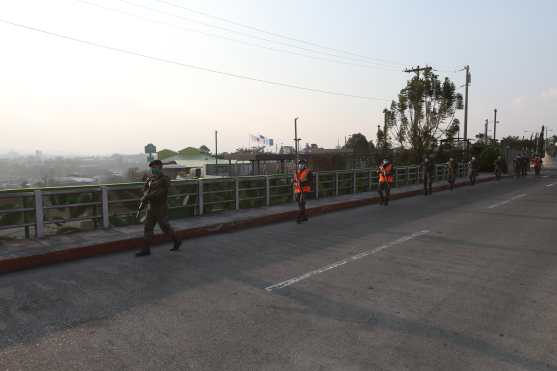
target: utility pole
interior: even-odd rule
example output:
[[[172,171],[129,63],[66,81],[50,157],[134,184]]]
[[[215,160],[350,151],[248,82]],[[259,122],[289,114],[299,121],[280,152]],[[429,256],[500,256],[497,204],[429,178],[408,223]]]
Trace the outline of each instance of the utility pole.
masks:
[[[409,69],[405,69],[404,72],[409,73],[415,73],[417,74],[417,78],[419,79],[421,70],[422,71],[431,71],[432,69],[432,67],[426,65],[425,67],[421,67],[418,65],[417,67]]]
[[[485,122],[485,129],[484,140],[487,144],[488,140],[488,119],[486,119]]]
[[[294,124],[295,136],[294,140],[295,142],[295,148],[296,164],[298,163],[299,159],[299,141],[302,139],[298,138],[297,129],[297,120],[299,119],[297,116],[294,120]]]
[[[468,64],[464,69],[465,69],[466,73],[465,96],[465,110],[464,115],[465,113],[464,120],[464,140],[468,140],[467,124],[468,126],[468,95],[469,85],[471,81],[471,76],[469,70],[470,68]]]
[[[493,126],[493,140],[496,144],[496,127],[498,122],[497,119],[497,109],[494,109],[494,117]]]
[[[383,148],[386,148],[387,146],[387,137],[388,123],[390,119],[390,112],[387,110],[385,110],[384,113],[384,117],[383,136]]]
[[[215,165],[218,165],[218,133],[215,129]]]

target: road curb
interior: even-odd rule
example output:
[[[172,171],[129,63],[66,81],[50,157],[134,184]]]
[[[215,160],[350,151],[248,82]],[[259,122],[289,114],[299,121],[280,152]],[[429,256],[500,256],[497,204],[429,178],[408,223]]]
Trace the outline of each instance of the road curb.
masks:
[[[141,245],[144,239],[137,237],[113,241],[50,252],[37,255],[4,259],[0,261],[0,274],[4,274],[17,271],[73,261],[113,253],[137,250]],[[293,221],[296,217],[298,211],[294,210],[266,216],[215,224],[207,226],[176,231],[178,237],[185,240],[223,233],[229,233],[245,229],[287,221]],[[364,199],[340,202],[333,204],[307,208],[308,216],[315,216],[379,203],[379,197],[375,196]],[[391,200],[413,197],[424,193],[420,190],[414,190],[391,195]],[[170,240],[164,235],[158,234],[154,236],[153,246],[159,245]],[[439,185],[433,188],[434,193],[450,189],[448,185]],[[494,176],[477,180],[477,184],[495,180]],[[460,187],[468,185],[467,181],[455,183],[455,187]]]

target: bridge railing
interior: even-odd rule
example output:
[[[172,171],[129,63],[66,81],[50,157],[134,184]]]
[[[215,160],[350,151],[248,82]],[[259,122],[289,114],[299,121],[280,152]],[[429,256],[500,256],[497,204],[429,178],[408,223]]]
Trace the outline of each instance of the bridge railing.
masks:
[[[35,237],[40,238],[49,234],[70,233],[76,231],[125,226],[139,223],[136,216],[139,200],[143,192],[143,183],[125,183],[119,184],[85,186],[57,187],[0,191],[0,232],[10,231],[30,239],[33,231]],[[224,211],[273,206],[293,202],[292,175],[272,175],[270,176],[245,176],[173,181],[168,198],[169,214],[171,219],[184,218]],[[373,191],[378,188],[378,177],[375,169],[355,169],[353,170],[314,172],[313,190],[307,197],[317,199]],[[419,184],[422,180],[422,172],[420,166],[407,166],[394,168],[395,180],[393,186],[398,187]],[[435,170],[435,180],[446,180],[448,175],[446,164],[437,164]],[[467,164],[459,163],[457,176],[462,177],[467,173]],[[0,239],[6,236],[0,234]]]

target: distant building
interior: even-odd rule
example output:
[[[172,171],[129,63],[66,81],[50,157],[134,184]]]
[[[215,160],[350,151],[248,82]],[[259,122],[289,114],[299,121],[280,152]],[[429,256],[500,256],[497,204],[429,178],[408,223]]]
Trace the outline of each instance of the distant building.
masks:
[[[250,175],[262,175],[283,174],[292,172],[295,168],[296,155],[293,153],[288,154],[284,153],[279,154],[269,153],[232,153],[223,157],[229,164],[218,165],[222,167],[219,171],[219,175],[223,175],[227,171],[229,176]],[[344,170],[370,168],[374,163],[372,155],[368,153],[356,153],[350,150],[320,149],[318,151],[306,153],[300,153],[299,158],[307,160],[311,169],[318,171]],[[231,161],[240,162],[234,165]],[[227,169],[223,168],[228,165]]]
[[[295,150],[293,146],[281,146],[279,153],[282,154],[294,154],[295,152]]]
[[[183,177],[206,176],[206,165],[215,163],[215,157],[208,153],[193,147],[187,147],[177,152],[166,149],[157,153],[159,159],[165,163],[173,164],[164,166],[164,173],[174,179],[178,177]]]

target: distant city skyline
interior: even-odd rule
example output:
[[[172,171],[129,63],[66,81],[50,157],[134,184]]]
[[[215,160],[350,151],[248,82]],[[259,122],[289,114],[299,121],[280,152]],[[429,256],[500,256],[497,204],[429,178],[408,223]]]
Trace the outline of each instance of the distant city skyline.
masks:
[[[497,136],[524,135],[525,130],[538,131],[544,123],[557,134],[557,79],[553,70],[557,49],[552,46],[557,38],[557,2],[548,0],[527,4],[521,1],[416,2],[400,1],[239,0],[234,2],[211,0],[121,0],[65,0],[43,1],[21,0],[0,3],[0,19],[136,53],[231,74],[295,86],[383,100],[339,96],[266,84],[94,47],[0,22],[3,55],[0,61],[0,122],[3,129],[0,152],[43,153],[74,155],[139,154],[150,141],[159,149],[207,146],[214,151],[214,130],[219,130],[219,152],[248,146],[250,134],[262,134],[279,144],[292,145],[294,116],[299,118],[301,140],[332,149],[348,135],[359,132],[374,140],[377,126],[383,119],[382,111],[411,77],[402,71],[405,66],[429,64],[460,86],[464,81],[464,72],[456,72],[468,63],[471,67],[469,138],[483,131],[486,118],[492,131],[493,109],[498,108]]]

